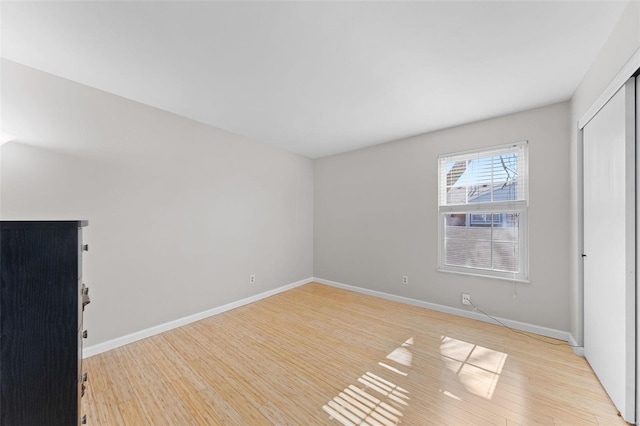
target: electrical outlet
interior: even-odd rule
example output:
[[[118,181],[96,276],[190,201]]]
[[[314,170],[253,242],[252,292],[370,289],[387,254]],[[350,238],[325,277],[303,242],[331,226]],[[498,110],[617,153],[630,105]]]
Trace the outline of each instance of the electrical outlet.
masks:
[[[408,276],[402,276],[402,284],[406,284],[404,285],[408,284],[409,281]]]
[[[470,294],[464,293],[462,293],[462,304],[465,305],[471,305],[471,298]]]
[[[256,278],[255,280],[255,275],[251,274],[253,275],[250,275],[249,282],[251,284],[255,284]]]

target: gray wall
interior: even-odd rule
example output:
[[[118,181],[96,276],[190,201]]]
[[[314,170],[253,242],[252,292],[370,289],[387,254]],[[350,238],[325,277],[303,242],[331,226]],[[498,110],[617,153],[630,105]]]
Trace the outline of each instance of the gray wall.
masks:
[[[571,101],[571,142],[570,157],[571,179],[570,183],[571,195],[571,225],[569,261],[570,259],[570,301],[569,308],[571,313],[570,332],[578,344],[583,344],[583,313],[582,260],[581,255],[582,249],[582,145],[578,138],[577,125],[578,121],[594,103],[627,61],[640,46],[640,2],[631,2],[622,14],[621,19],[577,89]]]
[[[314,276],[342,283],[462,309],[461,292],[470,293],[473,301],[492,315],[565,331],[569,330],[569,271],[568,264],[570,219],[569,210],[569,102],[497,118],[317,160],[315,166]],[[529,229],[530,284],[516,284],[499,280],[437,272],[438,235],[437,218],[437,158],[439,154],[504,144],[528,139],[530,154],[530,196]],[[409,285],[400,284],[402,275],[409,275]]]
[[[12,124],[11,131],[19,136],[20,143],[11,142],[2,146],[1,181],[2,219],[89,219],[85,236],[91,247],[85,262],[84,281],[91,287],[92,303],[86,317],[90,346],[313,276],[313,161],[63,79],[2,60],[2,119]],[[248,284],[249,274],[256,274],[257,283]]]
[[[570,332],[581,343],[582,337],[580,151],[575,124],[640,44],[640,3],[631,2],[613,33],[569,103],[555,105],[313,161],[81,85],[2,60],[2,93],[0,119],[12,124],[20,142],[5,144],[0,151],[0,214],[3,219],[89,219],[92,225],[85,231],[91,247],[84,274],[95,301],[86,316],[91,331],[90,346],[316,275],[317,277],[461,309],[460,292],[470,292],[474,301],[495,315]],[[497,280],[437,273],[437,185],[436,156],[441,153],[499,144],[529,139],[531,169],[530,252],[531,284],[517,285]],[[248,274],[257,275],[257,284],[248,286]],[[409,275],[410,285],[402,286],[401,275]]]

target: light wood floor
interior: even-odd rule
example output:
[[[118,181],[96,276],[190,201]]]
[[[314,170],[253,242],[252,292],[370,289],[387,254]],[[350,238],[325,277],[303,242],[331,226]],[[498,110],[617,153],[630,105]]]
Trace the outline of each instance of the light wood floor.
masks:
[[[625,425],[584,359],[574,355],[570,347],[549,345],[493,325],[315,284],[309,284],[254,303],[84,360],[90,379],[83,405],[90,425],[356,425]]]

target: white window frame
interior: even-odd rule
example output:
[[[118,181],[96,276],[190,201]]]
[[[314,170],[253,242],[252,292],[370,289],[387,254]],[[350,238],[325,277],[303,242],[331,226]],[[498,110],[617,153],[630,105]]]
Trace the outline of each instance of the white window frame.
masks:
[[[519,282],[529,283],[528,232],[528,213],[529,205],[528,182],[529,177],[528,156],[528,140],[514,143],[480,149],[439,155],[438,162],[438,270],[443,272],[486,277]],[[510,213],[519,215],[518,236],[518,249],[520,270],[516,272],[509,272],[469,266],[458,266],[445,264],[445,222],[447,214],[477,214],[479,213]],[[446,176],[447,174],[446,165],[452,161],[484,158],[504,154],[512,153],[518,151],[518,178],[517,182],[518,200],[481,202],[469,204],[447,204]]]

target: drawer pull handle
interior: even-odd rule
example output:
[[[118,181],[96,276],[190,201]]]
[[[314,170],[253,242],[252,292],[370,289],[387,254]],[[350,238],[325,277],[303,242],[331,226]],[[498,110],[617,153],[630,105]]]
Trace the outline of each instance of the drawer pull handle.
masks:
[[[88,373],[84,372],[86,373],[83,373],[82,377],[82,381],[85,382],[87,382],[88,378]]]
[[[83,246],[82,244],[82,250],[85,251],[89,251],[89,246],[88,244],[84,244]]]
[[[82,335],[82,337],[86,339],[88,336],[88,332],[87,330],[83,330]]]
[[[86,424],[87,423],[87,419],[85,414],[84,416],[83,414],[81,422],[82,424]]]

